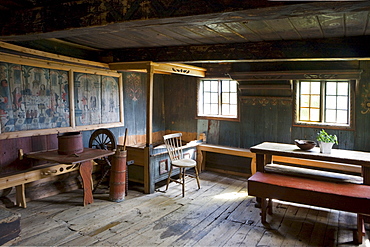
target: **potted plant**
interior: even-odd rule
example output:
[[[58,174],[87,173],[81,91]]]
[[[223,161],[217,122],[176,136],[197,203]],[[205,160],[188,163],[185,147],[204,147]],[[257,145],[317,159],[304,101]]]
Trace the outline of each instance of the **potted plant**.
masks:
[[[331,135],[327,133],[323,128],[318,134],[317,136],[317,140],[319,144],[321,153],[330,154],[331,152],[332,147],[334,144],[338,144],[338,139],[336,135]]]

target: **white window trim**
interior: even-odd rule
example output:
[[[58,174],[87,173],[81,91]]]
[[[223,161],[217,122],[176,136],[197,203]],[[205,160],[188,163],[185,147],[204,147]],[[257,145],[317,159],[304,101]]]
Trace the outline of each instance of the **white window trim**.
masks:
[[[234,118],[234,116],[214,115],[206,115],[200,114],[200,110],[199,108],[203,101],[203,98],[201,94],[201,89],[202,81],[211,80],[216,80],[220,81],[222,80],[237,81],[229,78],[201,78],[203,79],[199,79],[197,86],[197,114],[196,119],[200,119],[217,120],[236,121],[240,121],[240,102],[239,87],[239,83],[237,82],[237,114]]]
[[[354,112],[355,104],[355,90],[357,83],[358,85],[358,80],[350,79],[338,79],[341,80],[348,80],[350,84],[350,94],[349,99],[350,103],[349,110],[349,124],[324,123],[299,121],[299,110],[298,100],[300,95],[299,94],[298,86],[299,81],[303,81],[301,79],[299,80],[294,80],[293,83],[294,88],[293,111],[293,126],[300,127],[326,128],[331,129],[340,129],[353,130],[355,126],[354,127],[355,110]],[[320,81],[330,81],[330,79],[326,79],[328,80],[317,80]]]

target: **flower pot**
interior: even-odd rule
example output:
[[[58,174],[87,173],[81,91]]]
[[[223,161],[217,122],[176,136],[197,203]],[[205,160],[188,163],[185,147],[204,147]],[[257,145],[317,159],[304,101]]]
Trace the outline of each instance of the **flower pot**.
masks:
[[[329,154],[331,153],[332,145],[333,147],[334,143],[328,142],[319,142],[320,149],[320,153]]]

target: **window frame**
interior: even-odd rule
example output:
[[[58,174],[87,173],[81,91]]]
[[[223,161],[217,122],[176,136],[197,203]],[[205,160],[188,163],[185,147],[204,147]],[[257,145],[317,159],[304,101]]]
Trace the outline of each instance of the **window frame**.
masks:
[[[197,108],[196,119],[216,120],[235,121],[239,122],[240,120],[240,102],[239,85],[238,81],[234,80],[230,78],[203,78],[198,80],[197,87]],[[218,96],[219,98],[222,91],[221,92],[220,89],[221,81],[226,81],[224,80],[232,81],[236,81],[236,86],[237,86],[236,90],[237,96],[237,113],[236,117],[229,117],[222,115],[204,115],[200,114],[200,105],[203,101],[203,95],[201,95],[202,91],[201,92],[201,87],[203,86],[202,82],[207,80],[209,81],[213,81],[217,80],[219,84]],[[222,105],[222,102],[219,102],[218,105],[219,109]]]
[[[293,115],[293,126],[298,127],[325,128],[330,129],[335,129],[354,130],[355,108],[355,91],[358,80],[356,79],[299,79],[297,80],[293,80],[293,88],[294,96],[293,100],[294,104]],[[298,84],[302,81],[318,81],[321,83],[320,87],[323,88],[326,84],[325,82],[349,81],[349,109],[348,107],[349,115],[349,121],[348,125],[346,124],[329,123],[321,121],[323,122],[309,122],[299,121],[299,114],[300,108],[299,101],[300,95],[299,86]],[[320,103],[321,101],[320,111],[321,117],[325,118],[323,112],[325,106],[323,106],[323,99],[326,95],[322,95],[321,90],[320,95]]]

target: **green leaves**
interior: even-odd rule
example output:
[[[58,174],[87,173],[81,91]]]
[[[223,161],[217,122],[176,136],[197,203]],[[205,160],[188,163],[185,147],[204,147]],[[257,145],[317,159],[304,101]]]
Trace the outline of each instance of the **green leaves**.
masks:
[[[333,143],[338,144],[338,140],[336,135],[330,135],[323,129],[318,133],[317,137],[317,141],[319,141],[329,143]]]

